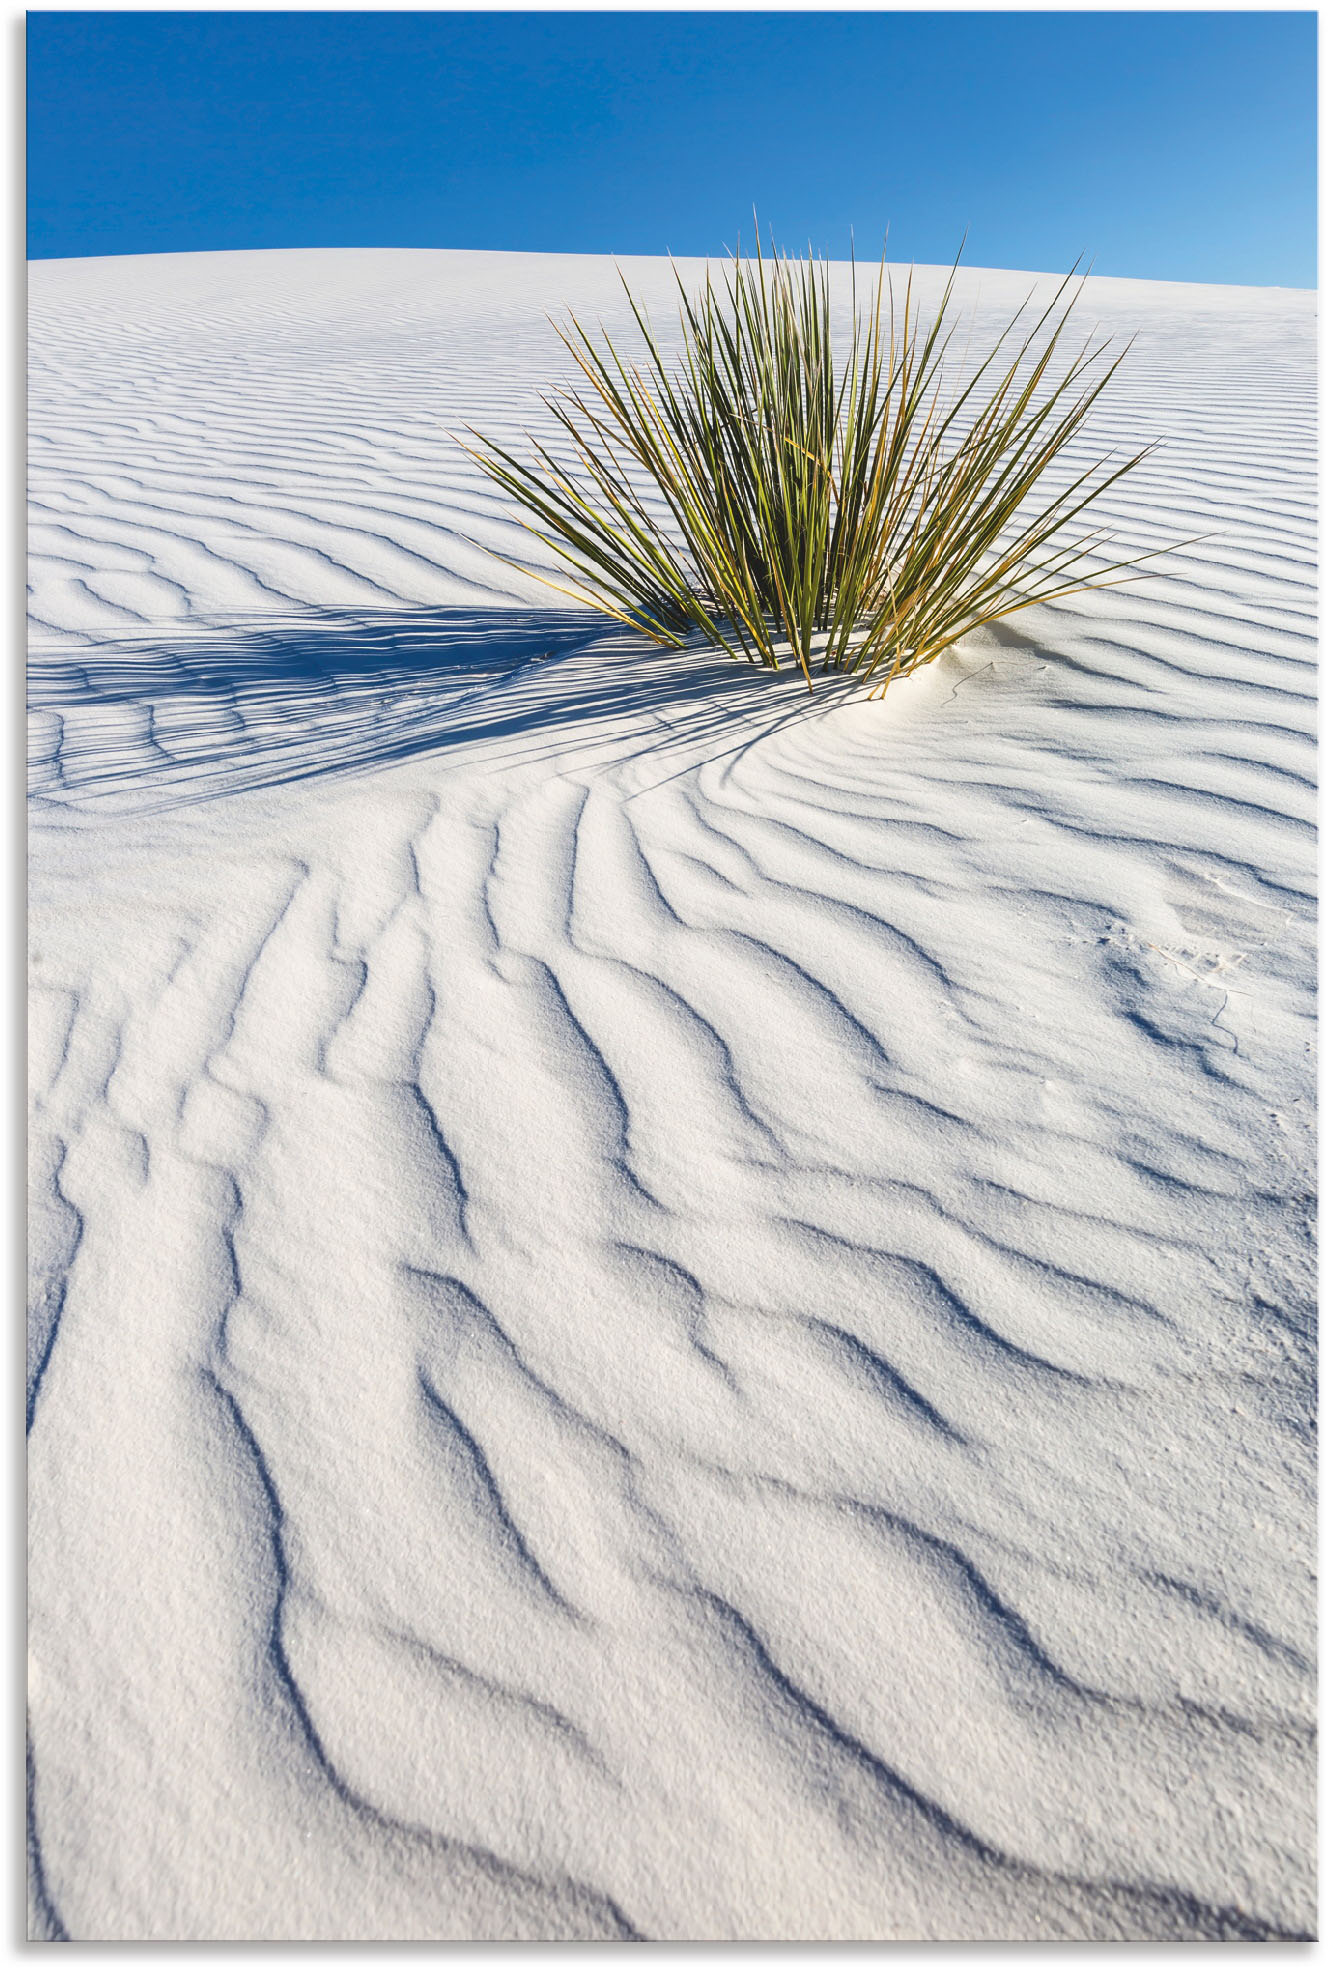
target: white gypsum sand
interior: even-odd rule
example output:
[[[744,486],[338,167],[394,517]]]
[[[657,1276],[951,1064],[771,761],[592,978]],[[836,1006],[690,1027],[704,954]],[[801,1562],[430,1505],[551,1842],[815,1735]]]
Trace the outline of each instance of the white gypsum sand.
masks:
[[[1303,1936],[1313,1928],[1310,1248],[1312,305],[1307,293],[1091,280],[1082,315],[1138,341],[1096,429],[1109,443],[1167,442],[1105,505],[1126,550],[1204,533],[1145,584],[1035,610],[958,648],[882,701],[648,647],[492,560],[524,539],[447,431],[517,432],[562,361],[545,310],[625,322],[612,265],[596,258],[318,250],[38,263],[32,270],[32,1200],[29,1874],[33,1933],[77,1939],[1234,1939]],[[962,274],[982,339],[1031,277]],[[634,261],[632,283],[668,319],[668,267]]]

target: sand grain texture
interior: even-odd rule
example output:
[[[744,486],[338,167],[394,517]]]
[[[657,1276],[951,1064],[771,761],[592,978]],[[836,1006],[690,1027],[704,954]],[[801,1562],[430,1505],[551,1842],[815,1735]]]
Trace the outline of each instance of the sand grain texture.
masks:
[[[47,263],[32,268],[32,1176],[29,1887],[34,1936],[85,1939],[1279,1939],[1313,1931],[1312,1243],[1313,318],[1308,294],[1092,280],[1085,312],[1139,341],[1101,428],[1111,443],[1168,442],[1108,503],[1128,544],[1207,534],[1148,585],[1036,610],[966,644],[879,704],[637,644],[490,559],[518,536],[446,431],[519,429],[550,369],[546,308],[624,316],[606,261],[492,254],[310,251]],[[1029,277],[972,273],[962,289],[990,325]],[[637,261],[633,276],[666,314],[667,269]]]

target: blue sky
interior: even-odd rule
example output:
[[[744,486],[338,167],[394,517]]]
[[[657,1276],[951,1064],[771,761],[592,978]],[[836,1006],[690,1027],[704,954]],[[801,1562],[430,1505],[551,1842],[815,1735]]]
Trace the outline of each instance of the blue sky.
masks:
[[[749,230],[753,204],[780,244],[846,254],[852,226],[860,254],[875,255],[888,221],[892,259],[949,260],[967,228],[969,264],[1056,271],[1087,253],[1100,274],[1309,287],[1315,283],[1315,16],[1312,12],[1166,13],[184,13],[40,12],[28,14],[30,256],[39,257],[308,246],[457,247],[607,253],[717,254]]]

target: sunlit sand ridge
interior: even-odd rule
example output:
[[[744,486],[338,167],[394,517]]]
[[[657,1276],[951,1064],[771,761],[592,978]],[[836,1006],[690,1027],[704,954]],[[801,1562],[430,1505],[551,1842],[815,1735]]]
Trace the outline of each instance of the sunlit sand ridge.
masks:
[[[561,363],[545,310],[626,318],[612,266],[597,259],[365,250],[42,263],[32,268],[32,1179],[29,1884],[32,1933],[74,1939],[1283,1939],[1313,1930],[1311,1216],[1312,304],[1305,293],[1090,280],[1084,319],[1138,339],[1097,435],[1166,445],[1104,503],[1125,551],[1201,534],[1145,584],[1036,610],[969,641],[877,703],[698,655],[657,653],[491,558],[526,549],[449,430],[516,434]],[[1031,277],[973,271],[959,281],[982,341]],[[638,260],[632,281],[668,319],[668,267]]]

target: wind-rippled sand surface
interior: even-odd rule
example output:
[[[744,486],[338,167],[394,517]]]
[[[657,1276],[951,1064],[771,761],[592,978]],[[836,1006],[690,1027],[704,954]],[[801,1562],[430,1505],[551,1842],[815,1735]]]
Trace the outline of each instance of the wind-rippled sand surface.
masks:
[[[520,539],[447,430],[517,431],[557,363],[546,308],[625,318],[607,261],[456,253],[298,252],[47,263],[34,266],[30,1893],[33,1934],[74,1939],[1280,1939],[1313,1931],[1311,1020],[1312,312],[1307,293],[1090,280],[1082,311],[1137,342],[1098,434],[1166,446],[1105,503],[1127,549],[1203,534],[1146,584],[1025,613],[873,703],[696,655],[654,653],[489,558]],[[1030,277],[970,273],[981,339]],[[667,317],[668,269],[641,260],[632,275]]]

